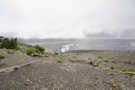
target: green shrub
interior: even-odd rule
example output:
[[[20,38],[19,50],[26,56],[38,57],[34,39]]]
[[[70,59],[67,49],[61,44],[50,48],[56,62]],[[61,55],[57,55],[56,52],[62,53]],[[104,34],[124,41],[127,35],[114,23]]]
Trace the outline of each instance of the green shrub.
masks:
[[[0,59],[4,59],[6,57],[2,54],[0,54]]]
[[[57,60],[57,63],[63,63],[63,60]]]
[[[27,48],[26,50],[26,54],[31,56],[34,52],[33,48]]]
[[[122,71],[120,71],[120,73],[132,75],[135,75],[135,72],[124,70]]]
[[[8,54],[14,54],[14,51],[12,50],[8,50]]]
[[[34,47],[40,51],[40,53],[42,53],[43,54],[45,50],[44,48],[38,45],[37,45]]]
[[[124,61],[124,64],[135,64],[133,61],[129,60],[128,61]]]
[[[25,49],[23,48],[18,47],[17,50],[24,54],[25,54]]]
[[[118,87],[115,81],[113,80],[111,80],[107,83],[110,84],[113,88],[117,88]]]
[[[1,48],[12,49],[17,49],[18,45],[17,39],[10,39],[6,38],[2,40],[1,43]]]
[[[26,50],[26,54],[30,56],[44,56],[43,53],[40,52],[39,49],[35,48],[27,48]]]
[[[101,63],[96,60],[92,60],[88,63],[91,65],[95,66],[95,67],[99,66],[99,63]]]
[[[103,57],[102,56],[98,56],[98,59],[103,59]]]
[[[44,51],[46,50],[42,47],[38,45],[35,46],[30,48],[25,48],[27,49],[23,48],[20,48],[20,47],[16,49],[18,50],[24,54],[31,56],[44,56]]]
[[[110,61],[108,60],[104,59],[106,60],[102,60],[107,63],[108,62]]]
[[[112,70],[116,69],[112,66],[109,68]]]

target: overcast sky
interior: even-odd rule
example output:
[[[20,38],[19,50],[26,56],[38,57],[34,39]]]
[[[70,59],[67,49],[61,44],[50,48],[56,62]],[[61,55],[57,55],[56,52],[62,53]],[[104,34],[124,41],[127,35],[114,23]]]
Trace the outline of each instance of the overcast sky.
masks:
[[[121,32],[129,29],[133,31],[134,33],[135,23],[135,0],[0,0],[0,31],[1,35],[7,33],[12,35],[16,35],[16,33],[19,37],[28,38],[37,38],[35,37],[42,38],[80,38],[85,37],[86,32],[87,33],[93,33],[102,32],[112,33]]]

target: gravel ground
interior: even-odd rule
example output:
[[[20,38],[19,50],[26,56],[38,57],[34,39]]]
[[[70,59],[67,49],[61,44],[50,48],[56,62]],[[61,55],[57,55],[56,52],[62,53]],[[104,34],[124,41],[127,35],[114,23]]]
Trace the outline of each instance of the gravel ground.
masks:
[[[25,63],[30,60],[36,60],[39,62],[36,62],[19,67],[19,68],[9,72],[0,72],[0,89],[9,89],[26,90],[77,90],[135,90],[135,76],[133,72],[135,71],[135,56],[135,52],[133,51],[81,51],[71,51],[73,52],[62,53],[57,55],[53,55],[51,54],[47,57],[38,58],[34,58],[21,55],[17,58],[24,60],[24,59],[21,58],[20,57],[25,57],[25,60],[26,61],[20,62]],[[12,55],[12,58],[7,58],[7,62],[9,59],[10,61],[15,60],[18,60],[14,58],[19,54],[16,53]],[[132,74],[130,73],[121,73],[121,71],[125,71],[132,72]],[[17,62],[18,66],[21,63],[18,63]],[[16,64],[14,61],[14,64]]]

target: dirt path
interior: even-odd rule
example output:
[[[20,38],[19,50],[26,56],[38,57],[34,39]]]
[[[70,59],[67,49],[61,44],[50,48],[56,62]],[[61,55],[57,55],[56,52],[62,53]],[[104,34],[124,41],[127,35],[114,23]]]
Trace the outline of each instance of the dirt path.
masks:
[[[3,72],[3,73],[6,72],[11,72],[16,70],[22,67],[35,63],[40,62],[42,60],[38,60],[34,61],[36,60],[32,61],[24,62],[23,63],[15,65],[5,67],[5,68],[0,69],[0,73]]]

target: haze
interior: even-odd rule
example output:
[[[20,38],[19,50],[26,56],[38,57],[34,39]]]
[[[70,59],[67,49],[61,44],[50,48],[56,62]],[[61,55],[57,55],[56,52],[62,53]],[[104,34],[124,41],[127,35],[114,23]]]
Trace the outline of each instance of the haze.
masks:
[[[102,38],[102,33],[107,33],[108,35],[116,37],[122,36],[123,37],[129,37],[134,38],[135,34],[135,0],[0,0],[0,35],[12,36],[24,38],[84,38],[92,34],[94,35],[98,35],[97,33],[101,33],[100,35]]]

